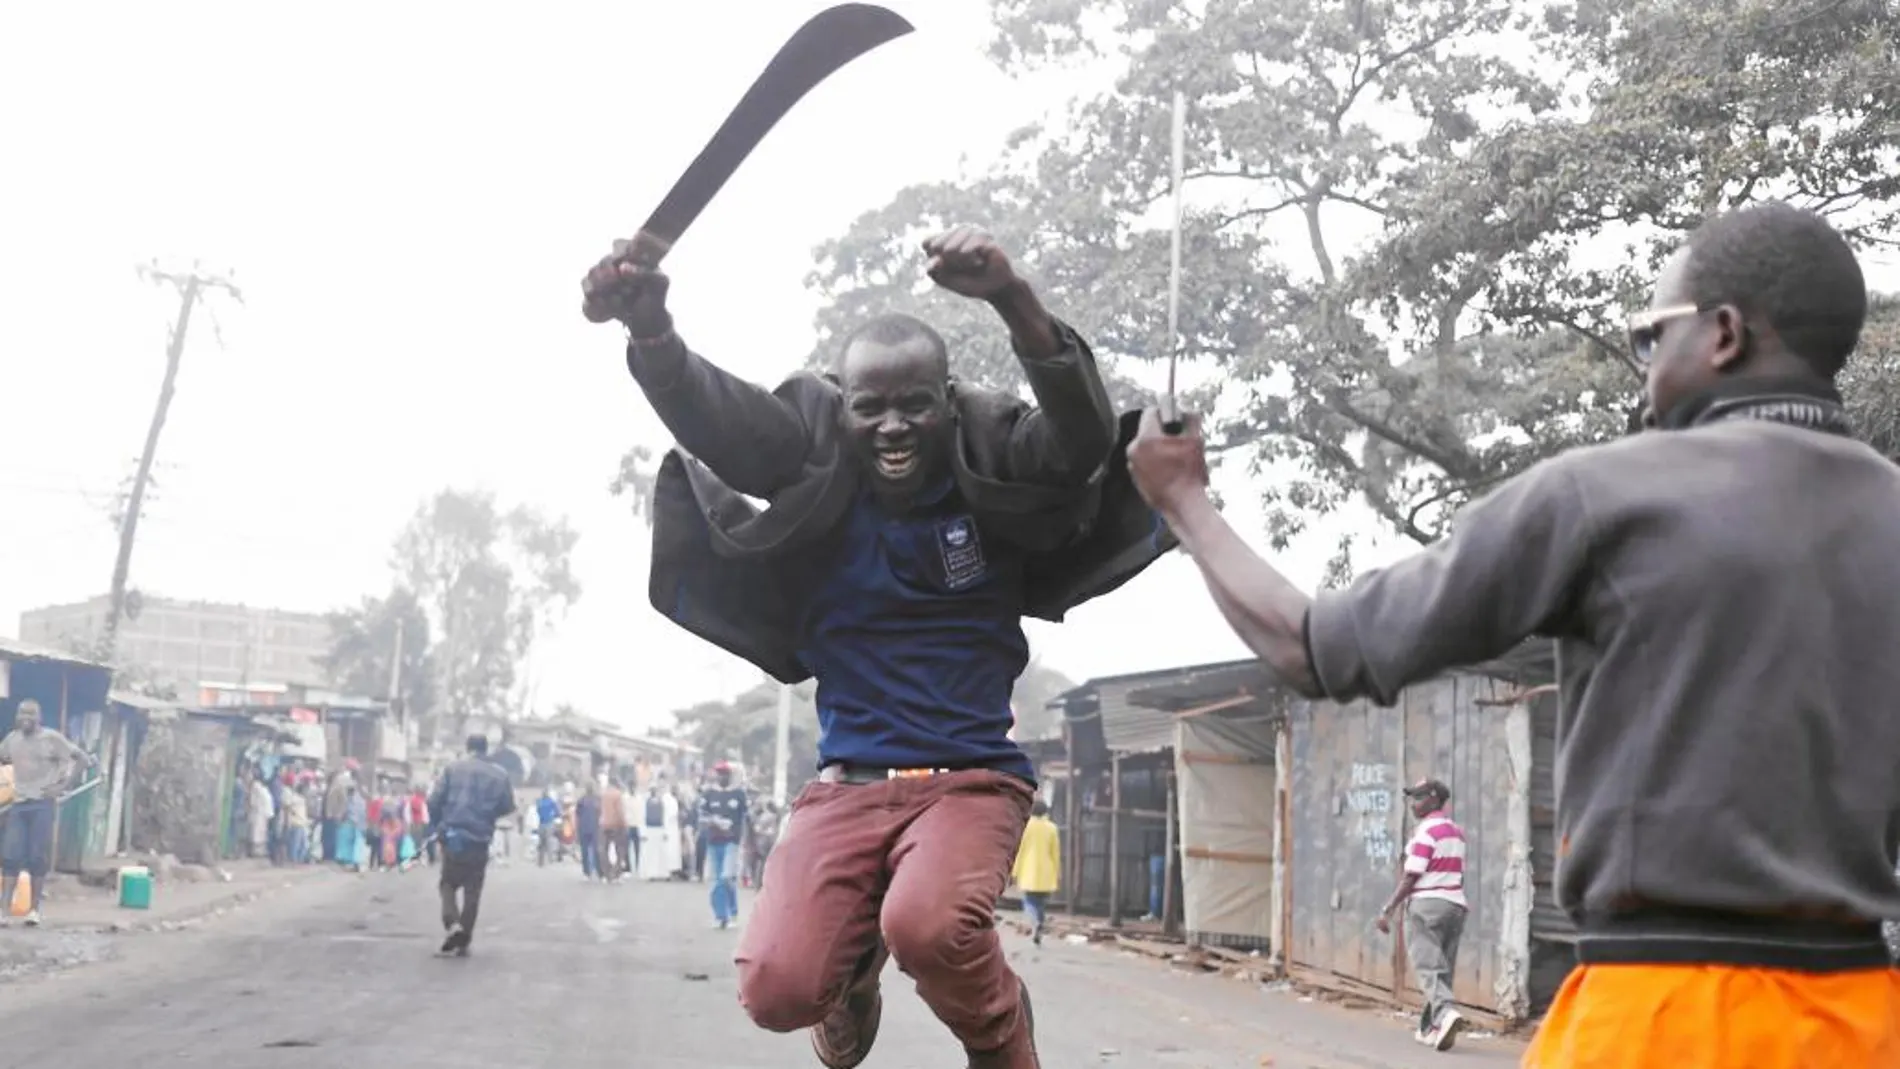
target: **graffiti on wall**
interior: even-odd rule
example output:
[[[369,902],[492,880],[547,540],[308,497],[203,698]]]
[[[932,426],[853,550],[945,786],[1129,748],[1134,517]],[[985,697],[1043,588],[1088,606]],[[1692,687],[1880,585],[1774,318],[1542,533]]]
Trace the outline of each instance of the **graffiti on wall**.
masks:
[[[1351,766],[1344,806],[1356,834],[1360,837],[1368,864],[1377,867],[1389,866],[1396,861],[1398,846],[1391,831],[1396,779],[1394,766],[1388,764],[1356,762]]]

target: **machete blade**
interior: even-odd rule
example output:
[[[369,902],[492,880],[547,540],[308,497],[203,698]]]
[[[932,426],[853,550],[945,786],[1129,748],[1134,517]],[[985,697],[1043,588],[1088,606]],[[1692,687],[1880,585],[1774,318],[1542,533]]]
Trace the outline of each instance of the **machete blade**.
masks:
[[[831,7],[812,17],[787,40],[641,228],[645,247],[655,264],[687,230],[766,135],[795,104],[830,75],[876,47],[912,32],[914,27],[897,13],[873,4],[849,3]]]

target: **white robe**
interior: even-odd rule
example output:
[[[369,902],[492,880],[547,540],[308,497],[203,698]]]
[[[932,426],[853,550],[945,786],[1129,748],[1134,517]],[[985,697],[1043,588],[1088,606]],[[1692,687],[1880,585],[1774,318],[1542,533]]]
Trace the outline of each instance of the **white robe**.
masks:
[[[649,826],[647,818],[648,797],[630,800],[630,820],[638,823],[640,832],[639,878],[645,880],[665,880],[682,867],[678,801],[668,793],[663,793],[661,823],[657,827]]]

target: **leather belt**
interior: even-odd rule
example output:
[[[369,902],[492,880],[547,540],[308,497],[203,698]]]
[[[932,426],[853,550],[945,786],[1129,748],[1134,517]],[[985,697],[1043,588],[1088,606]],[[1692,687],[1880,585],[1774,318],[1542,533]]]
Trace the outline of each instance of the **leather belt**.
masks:
[[[899,779],[927,778],[956,771],[948,768],[922,768],[898,769],[832,764],[822,769],[818,777],[821,782],[848,785],[865,785]]]

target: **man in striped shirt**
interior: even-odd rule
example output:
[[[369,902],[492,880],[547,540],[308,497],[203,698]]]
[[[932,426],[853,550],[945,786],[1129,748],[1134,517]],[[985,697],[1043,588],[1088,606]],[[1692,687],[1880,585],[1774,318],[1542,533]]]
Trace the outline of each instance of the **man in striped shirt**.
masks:
[[[1402,878],[1376,921],[1379,932],[1389,933],[1391,916],[1402,905],[1406,907],[1405,942],[1424,1002],[1417,1039],[1441,1051],[1450,1049],[1464,1020],[1453,1006],[1453,974],[1468,907],[1463,888],[1464,832],[1444,811],[1450,799],[1450,788],[1440,780],[1426,779],[1404,791],[1419,825],[1405,852]]]

